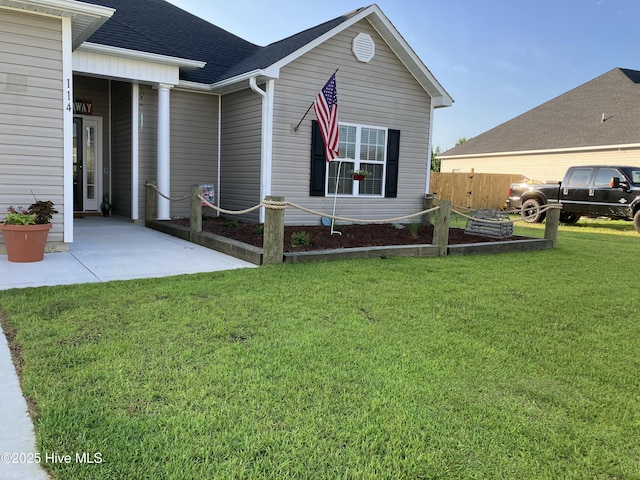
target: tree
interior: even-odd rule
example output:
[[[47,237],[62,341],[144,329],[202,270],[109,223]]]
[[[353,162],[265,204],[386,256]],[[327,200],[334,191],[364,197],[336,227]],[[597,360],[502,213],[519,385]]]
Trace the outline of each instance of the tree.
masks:
[[[441,166],[441,160],[435,157],[440,156],[441,150],[439,146],[435,146],[432,150],[431,155],[431,171],[440,172]]]

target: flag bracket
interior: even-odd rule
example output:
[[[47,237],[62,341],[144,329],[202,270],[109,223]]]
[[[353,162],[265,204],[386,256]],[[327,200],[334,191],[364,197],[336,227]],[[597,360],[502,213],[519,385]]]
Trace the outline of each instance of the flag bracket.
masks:
[[[297,130],[298,132],[300,126],[310,111],[313,107],[315,102],[312,102],[303,116],[299,122],[292,130],[293,133],[297,133]],[[333,74],[334,75],[339,71],[338,67]]]

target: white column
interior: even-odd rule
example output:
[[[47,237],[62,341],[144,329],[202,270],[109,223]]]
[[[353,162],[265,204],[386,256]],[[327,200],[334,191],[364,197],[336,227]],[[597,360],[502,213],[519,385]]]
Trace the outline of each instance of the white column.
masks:
[[[71,19],[62,17],[62,57],[63,81],[62,90],[63,134],[63,205],[58,204],[57,208],[63,215],[63,242],[68,243],[73,243],[73,136],[73,67],[72,44],[72,30]]]
[[[131,164],[131,220],[139,220],[139,197],[140,193],[139,186],[139,142],[140,132],[143,127],[143,118],[141,115],[140,108],[143,98],[139,83],[132,83],[132,115],[131,120],[132,124],[131,135],[131,152],[132,150]]]
[[[159,192],[170,198],[170,91],[173,85],[162,84],[158,84],[158,110],[157,133],[157,185]],[[157,203],[157,220],[170,220],[170,201],[159,195]]]

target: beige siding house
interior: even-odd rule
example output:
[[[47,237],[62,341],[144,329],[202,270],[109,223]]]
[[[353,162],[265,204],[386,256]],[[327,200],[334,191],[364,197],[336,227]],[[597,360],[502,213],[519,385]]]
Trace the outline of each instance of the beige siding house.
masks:
[[[520,174],[529,179],[545,182],[561,180],[568,167],[575,165],[640,165],[640,71],[616,68],[586,83],[468,141],[439,155],[442,172],[467,172]]]
[[[139,221],[145,217],[145,182],[153,181],[164,195],[175,199],[186,196],[194,184],[214,184],[217,205],[229,210],[242,210],[257,204],[268,195],[276,195],[312,209],[330,213],[339,167],[338,214],[358,218],[387,218],[420,210],[428,184],[433,109],[452,105],[452,99],[376,5],[358,9],[266,47],[254,45],[162,0],[18,0],[0,0],[0,213],[10,206],[31,204],[31,192],[41,199],[52,199],[58,209],[48,249],[65,249],[73,239],[73,216],[101,213],[104,201],[111,205],[111,214]],[[326,81],[336,69],[342,153],[339,161],[319,162],[314,110],[294,129]],[[157,201],[157,219],[164,220],[189,215],[189,201],[168,200],[162,196]],[[318,224],[319,218],[296,210],[287,210],[287,224]],[[373,176],[358,185],[347,172],[359,168],[371,169]],[[244,221],[263,222],[264,211],[241,216]]]

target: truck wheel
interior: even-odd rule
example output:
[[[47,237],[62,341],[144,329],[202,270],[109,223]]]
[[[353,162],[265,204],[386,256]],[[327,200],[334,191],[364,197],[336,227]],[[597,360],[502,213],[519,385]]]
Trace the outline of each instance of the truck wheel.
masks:
[[[523,218],[525,222],[530,223],[541,223],[544,219],[546,215],[544,212],[540,212],[541,204],[537,199],[529,199],[522,203],[521,213]]]
[[[639,233],[640,233],[640,209],[636,211],[633,218],[634,226],[635,230]]]
[[[560,222],[567,225],[573,225],[577,223],[581,216],[574,213],[561,213],[560,216]]]

